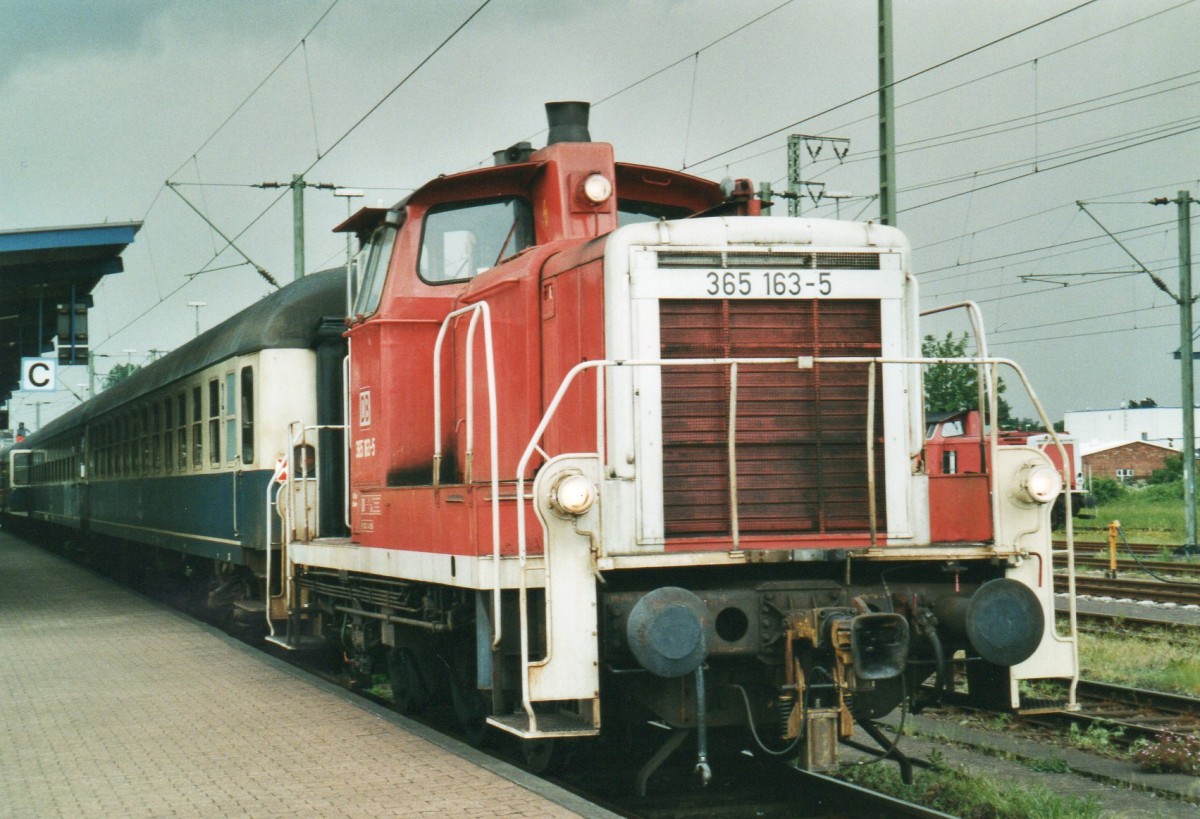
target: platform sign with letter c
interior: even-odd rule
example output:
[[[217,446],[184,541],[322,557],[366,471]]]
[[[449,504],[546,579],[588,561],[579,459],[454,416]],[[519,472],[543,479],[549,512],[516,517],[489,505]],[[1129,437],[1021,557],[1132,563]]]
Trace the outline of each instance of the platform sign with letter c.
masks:
[[[21,359],[21,389],[25,391],[53,391],[57,389],[57,360],[50,358],[37,358],[27,357]]]

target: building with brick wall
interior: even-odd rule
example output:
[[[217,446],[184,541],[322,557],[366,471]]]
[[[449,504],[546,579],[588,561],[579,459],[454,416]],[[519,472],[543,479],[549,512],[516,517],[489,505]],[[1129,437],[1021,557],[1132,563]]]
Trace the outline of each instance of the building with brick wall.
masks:
[[[1146,481],[1154,470],[1163,468],[1167,457],[1178,453],[1169,447],[1143,441],[1129,441],[1083,452],[1082,459],[1085,475],[1095,478],[1105,477],[1128,482]]]

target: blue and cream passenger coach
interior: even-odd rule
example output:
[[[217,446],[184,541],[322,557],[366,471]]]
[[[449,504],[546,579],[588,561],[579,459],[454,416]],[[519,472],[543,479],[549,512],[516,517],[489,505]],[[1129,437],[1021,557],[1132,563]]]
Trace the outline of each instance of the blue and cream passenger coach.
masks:
[[[268,296],[52,422],[27,439],[13,455],[12,515],[128,542],[140,543],[215,560],[218,570],[229,574],[236,566],[262,574],[268,527],[266,492],[278,460],[289,446],[282,432],[298,420],[305,426],[341,423],[345,278],[341,269],[314,274]],[[330,458],[319,480],[342,483],[342,462]]]

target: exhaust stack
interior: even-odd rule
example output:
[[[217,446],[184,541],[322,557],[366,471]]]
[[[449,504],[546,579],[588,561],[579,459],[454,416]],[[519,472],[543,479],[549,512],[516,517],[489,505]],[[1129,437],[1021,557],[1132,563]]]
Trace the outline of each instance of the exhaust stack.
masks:
[[[590,103],[579,101],[548,102],[545,105],[549,129],[547,145],[563,142],[591,142],[588,126]]]

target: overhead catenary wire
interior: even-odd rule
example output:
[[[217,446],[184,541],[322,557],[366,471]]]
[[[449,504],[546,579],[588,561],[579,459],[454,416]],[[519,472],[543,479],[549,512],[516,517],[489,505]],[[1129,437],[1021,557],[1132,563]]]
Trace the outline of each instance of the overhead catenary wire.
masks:
[[[492,0],[484,0],[478,7],[378,101],[334,141],[327,150],[305,168],[299,175],[304,176],[333,151],[372,115],[438,53],[481,12],[490,4]],[[251,223],[233,238],[238,238],[257,222],[291,191],[285,188],[283,193],[264,208]],[[216,259],[215,255],[204,267]]]
[[[972,230],[971,234],[984,233],[1064,209],[1077,210],[1073,200],[1061,204],[990,225]],[[1092,198],[1090,201],[1095,204],[1104,204],[1103,200],[1109,197],[1126,196],[1195,184],[1200,185],[1200,179],[1196,180],[1170,181],[1131,190],[1127,190]],[[913,250],[925,250],[960,239],[961,234],[914,246]]]
[[[484,0],[480,5],[374,105],[334,141],[324,153],[318,152],[318,157],[304,170],[305,174],[336,148],[359,127],[400,88],[407,82],[486,7],[490,4],[491,0]],[[298,49],[304,47],[304,42],[341,0],[334,1],[299,41],[201,144],[183,164],[172,174],[177,173],[201,151],[236,115]],[[290,192],[285,188],[282,193],[276,197],[218,251],[183,283],[140,314],[126,323],[126,328],[140,319],[192,282],[197,274],[208,271],[212,263],[264,217]],[[162,190],[170,186],[171,181],[169,176],[153,198],[146,212],[146,216],[159,200]],[[271,275],[255,264],[260,274]],[[109,339],[105,339],[94,346],[99,346]]]
[[[169,179],[179,173],[182,168],[206,147],[237,115],[289,60],[298,50],[303,48],[305,42],[324,21],[341,0],[334,0],[299,40],[243,99],[217,127],[211,134],[202,141],[199,147],[192,151],[191,156],[166,178]]]
[[[891,88],[941,68],[991,47],[1064,17],[1098,2],[1098,0],[1086,0],[1084,2],[1014,31],[972,48],[894,81],[886,86],[878,87],[818,112],[724,150],[684,167],[683,170],[698,166],[775,135],[875,95],[886,88]]]
[[[1164,134],[1157,135],[1146,139],[1062,162],[1055,165],[1042,167],[1039,171],[1032,170],[989,183],[974,190],[987,189],[1017,181],[1021,179],[1078,164],[1087,161],[1156,142],[1200,130],[1200,123],[1189,127]],[[961,191],[899,209],[898,212],[911,212],[931,205],[938,204],[957,198],[971,191]]]
[[[1180,3],[1081,39],[1062,47],[1036,56],[1032,60],[1043,60],[1133,26],[1197,2],[1197,0],[1184,0]],[[942,95],[1017,69],[1032,61],[1027,59],[988,73],[955,84],[914,99],[896,104],[897,110],[921,103]],[[872,113],[821,131],[821,135],[840,133],[853,126],[875,118],[876,114]],[[778,146],[757,153],[721,163],[726,165],[739,163],[785,150],[785,146]],[[849,104],[867,99],[878,91],[872,91],[810,118],[815,118]],[[702,173],[705,169],[700,167],[706,160],[688,166]],[[744,145],[729,150],[737,150]],[[716,156],[723,156],[726,151]]]
[[[1042,255],[1029,263],[1091,249],[1105,244],[1103,234],[1094,234],[1086,237],[1003,253],[974,260],[968,264],[972,265],[1017,257],[1089,242],[1096,244],[1055,253]],[[917,273],[923,284],[948,280],[964,274],[961,269],[964,265],[956,264],[930,269]],[[1175,224],[1175,220],[1165,220],[1116,231],[1116,235],[1136,238],[1158,232],[1165,227]],[[954,276],[928,278],[930,274],[951,270],[961,271]],[[965,272],[966,275],[996,268],[985,268]]]

